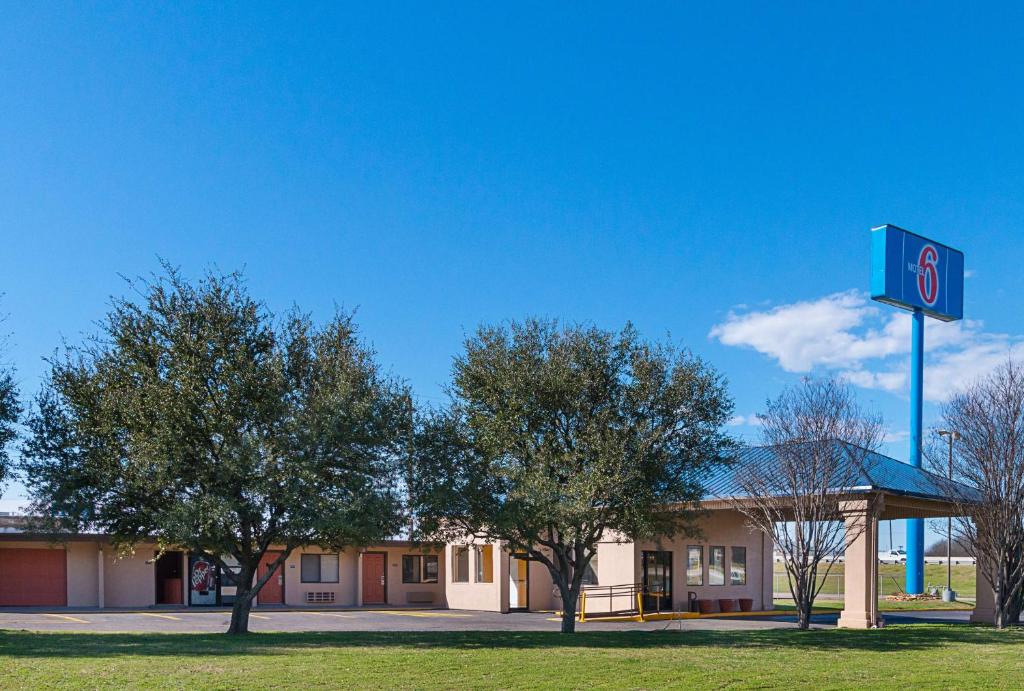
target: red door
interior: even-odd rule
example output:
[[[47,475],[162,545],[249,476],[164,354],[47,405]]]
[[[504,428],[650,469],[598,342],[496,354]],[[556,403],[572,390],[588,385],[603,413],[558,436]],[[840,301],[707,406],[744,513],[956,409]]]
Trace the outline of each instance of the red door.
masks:
[[[386,555],[382,553],[364,553],[362,559],[362,598],[363,604],[386,604],[386,584],[385,569]]]
[[[257,600],[259,605],[276,604],[284,604],[284,564],[281,564],[275,571],[274,575],[270,578],[257,595]],[[274,561],[280,556],[280,552],[266,552],[261,560],[258,577],[262,578],[270,568]]]
[[[0,549],[0,606],[67,606],[67,557],[64,549]]]

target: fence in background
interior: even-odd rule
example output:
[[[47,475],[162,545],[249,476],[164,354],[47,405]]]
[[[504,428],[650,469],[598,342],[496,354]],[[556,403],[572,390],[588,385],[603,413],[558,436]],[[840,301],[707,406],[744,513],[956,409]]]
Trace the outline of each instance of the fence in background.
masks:
[[[818,597],[822,599],[842,599],[845,593],[844,584],[844,574],[831,573],[826,576],[819,574],[818,579],[821,589]],[[879,574],[878,592],[880,597],[903,594],[903,582],[901,577],[890,574]],[[773,583],[774,597],[779,598],[791,598],[788,582],[788,574],[775,571]],[[974,584],[958,586],[954,579],[954,588],[957,592],[958,597],[975,598],[975,591]],[[933,583],[926,579],[925,586],[926,593],[930,587],[937,587],[940,592],[945,585],[945,579],[938,583]]]

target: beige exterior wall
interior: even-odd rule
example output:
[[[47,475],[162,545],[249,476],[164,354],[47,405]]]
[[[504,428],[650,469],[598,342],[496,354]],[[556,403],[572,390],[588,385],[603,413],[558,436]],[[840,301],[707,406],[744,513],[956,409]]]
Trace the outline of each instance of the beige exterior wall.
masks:
[[[322,554],[326,553],[337,554],[336,552],[329,552],[318,547],[296,548],[284,563],[284,599],[286,604],[292,606],[306,606],[306,593],[311,592],[333,592],[335,597],[335,606],[354,606],[356,602],[357,572],[357,553],[352,551],[339,553],[339,571],[337,583],[302,583],[301,578],[301,554]]]
[[[332,553],[317,547],[298,548],[290,554],[284,565],[285,581],[285,603],[290,606],[307,606],[306,593],[311,592],[333,592],[335,596],[334,606],[362,606],[361,595],[360,552],[385,553],[386,585],[387,605],[400,606],[409,605],[447,607],[444,581],[446,570],[443,556],[439,550],[426,550],[411,546],[382,545],[368,547],[364,550],[346,550],[339,554],[339,577],[337,583],[303,583],[301,579],[301,555]],[[438,555],[438,583],[402,583],[402,556],[407,555]],[[425,603],[420,595],[429,594],[433,599]]]
[[[369,549],[365,551],[386,551],[386,593],[388,605],[410,605],[444,607],[448,606],[445,591],[445,577],[447,570],[442,554],[438,549],[425,552],[417,548],[409,547],[398,548],[389,546],[387,548]],[[429,554],[438,556],[438,581],[434,583],[402,583],[402,555],[421,555]],[[431,603],[423,603],[418,595],[429,593],[433,598]]]
[[[618,589],[606,595],[601,594],[600,586],[627,586],[636,584],[636,565],[639,559],[639,555],[633,542],[624,540],[619,536],[615,536],[617,540],[604,541],[598,544],[596,573],[599,587],[590,589],[593,595],[587,600],[586,609],[587,614],[597,614],[631,609],[636,606],[633,598],[622,589]],[[561,607],[560,596],[556,596],[555,602],[557,607]]]
[[[634,577],[637,584],[642,581],[642,552],[650,550],[672,551],[672,565],[673,609],[684,611],[688,610],[688,592],[694,592],[697,598],[714,601],[716,611],[719,599],[752,598],[754,610],[771,609],[773,605],[772,574],[772,542],[769,536],[749,530],[742,514],[733,510],[715,510],[698,523],[703,534],[698,538],[677,537],[658,541],[644,541],[636,544]],[[702,546],[703,564],[702,585],[688,585],[686,576],[687,548],[691,546]],[[725,585],[709,585],[709,572],[710,550],[712,546],[725,547]],[[746,585],[730,585],[731,547],[746,547]]]
[[[748,531],[740,514],[731,510],[715,510],[703,521],[701,540],[680,538],[635,544],[610,537],[598,546],[598,580],[600,585],[638,584],[642,579],[641,551],[660,549],[673,552],[673,607],[686,610],[689,590],[704,599],[752,597],[756,610],[772,607],[772,545],[770,539]],[[469,550],[469,583],[454,583],[451,565],[454,545],[446,545],[442,551],[428,552],[406,544],[392,543],[369,548],[365,551],[386,553],[387,604],[395,606],[426,605],[459,609],[508,612],[509,608],[509,552],[499,543],[492,543],[491,582],[477,582],[477,552]],[[4,548],[34,548],[67,549],[68,605],[74,607],[148,607],[156,604],[154,544],[139,545],[132,556],[119,557],[108,544],[94,539],[70,541],[67,545],[0,536]],[[284,564],[285,604],[292,606],[306,606],[306,592],[335,592],[334,606],[356,606],[361,604],[360,552],[350,549],[340,554],[338,583],[301,583],[301,554],[323,552],[317,547],[296,549]],[[560,609],[561,603],[546,567],[539,562],[529,562],[529,604],[531,610]],[[438,554],[439,583],[402,583],[402,555],[427,553]],[[726,586],[708,586],[709,546],[726,546]],[[690,544],[703,546],[704,583],[700,586],[686,585],[686,549]],[[747,551],[747,583],[741,587],[727,584],[732,546],[744,546]],[[599,603],[596,598],[588,602],[588,614],[631,606],[625,602]],[[433,603],[412,602],[427,592],[432,596]]]
[[[549,570],[543,563],[532,561],[529,564],[529,611],[539,611],[552,610],[556,608],[556,602],[560,607],[560,597],[556,597],[554,584]]]
[[[99,581],[101,552],[98,543],[92,542],[69,542],[67,546],[67,604],[71,607],[99,607]]]
[[[453,553],[456,548],[464,545],[446,544],[443,554],[444,583],[447,596],[447,606],[454,609],[508,612],[508,575],[509,562],[507,552],[497,543],[486,543],[478,540],[477,545],[491,544],[493,552],[490,574],[492,578],[491,582],[476,582],[476,553],[471,548],[469,554],[469,582],[454,582],[454,570],[452,566]]]
[[[121,556],[107,546],[103,549],[104,563],[104,606],[109,607],[147,607],[155,605],[155,567],[153,561],[156,548],[154,544],[138,545],[131,555]]]

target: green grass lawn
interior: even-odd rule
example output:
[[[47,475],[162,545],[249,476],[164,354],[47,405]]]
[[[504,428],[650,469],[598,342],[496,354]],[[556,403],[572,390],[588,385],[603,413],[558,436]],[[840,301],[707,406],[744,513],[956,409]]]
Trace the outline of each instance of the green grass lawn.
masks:
[[[889,688],[1016,687],[1024,676],[1024,631],[947,625],[911,625],[871,631],[786,629],[743,631],[582,632],[569,637],[554,633],[509,633],[487,632],[253,634],[240,640],[220,635],[178,634],[117,634],[0,632],[0,688],[87,687],[273,688],[277,687],[438,688],[523,687],[574,688],[730,687]]]
[[[880,585],[880,594],[885,595],[897,593],[904,586],[905,576],[905,566],[897,564],[879,564]],[[976,592],[976,568],[972,565],[954,565],[952,569],[952,588],[960,595],[974,597]],[[822,591],[824,594],[834,594],[843,592],[844,563],[837,563],[832,566]],[[946,566],[939,564],[925,564],[924,581],[925,585],[945,586],[946,581]],[[786,576],[783,564],[774,563],[775,589],[779,592],[786,592]]]

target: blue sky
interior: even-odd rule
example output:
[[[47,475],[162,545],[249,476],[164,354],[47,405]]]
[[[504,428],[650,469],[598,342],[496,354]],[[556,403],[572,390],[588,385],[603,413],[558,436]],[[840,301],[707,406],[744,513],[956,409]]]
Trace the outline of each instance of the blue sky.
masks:
[[[358,322],[386,365],[409,380],[423,401],[437,400],[464,334],[480,323],[537,314],[616,327],[631,319],[648,338],[671,338],[705,357],[728,376],[737,406],[736,434],[755,439],[756,427],[745,424],[767,398],[806,373],[840,373],[858,383],[862,401],[882,411],[892,437],[885,451],[906,459],[908,317],[867,301],[870,226],[890,221],[964,250],[968,272],[964,324],[928,328],[928,417],[955,386],[983,372],[1016,348],[1024,325],[1013,303],[1024,282],[1011,259],[1020,252],[1024,188],[1024,52],[1019,50],[1020,6],[869,4],[841,8],[798,4],[698,9],[678,4],[489,7],[465,4],[139,5],[32,3],[8,6],[0,29],[0,291],[11,337],[7,353],[28,396],[38,387],[46,354],[92,330],[110,295],[125,290],[119,274],[147,274],[162,256],[195,277],[205,267],[245,268],[252,291],[280,311],[295,303],[323,318],[337,305],[358,309]]]

